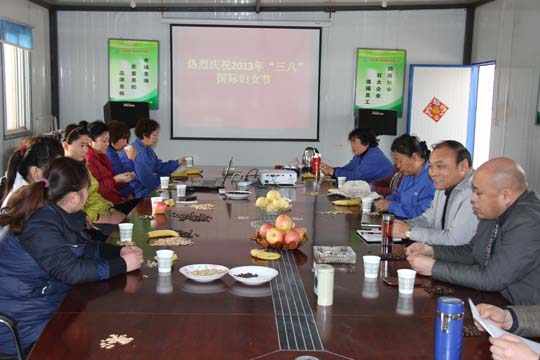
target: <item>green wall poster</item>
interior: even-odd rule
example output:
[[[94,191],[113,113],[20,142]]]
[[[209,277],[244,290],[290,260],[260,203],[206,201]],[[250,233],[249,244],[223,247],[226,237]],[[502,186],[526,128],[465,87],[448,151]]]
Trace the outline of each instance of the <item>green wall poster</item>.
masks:
[[[355,109],[396,110],[398,118],[402,116],[402,110],[404,79],[405,74],[406,54],[405,50],[360,49],[358,48],[357,53],[356,76],[355,99]]]
[[[151,40],[137,40],[109,39],[109,101],[144,101],[149,102],[150,109],[158,109],[158,82],[159,42]]]

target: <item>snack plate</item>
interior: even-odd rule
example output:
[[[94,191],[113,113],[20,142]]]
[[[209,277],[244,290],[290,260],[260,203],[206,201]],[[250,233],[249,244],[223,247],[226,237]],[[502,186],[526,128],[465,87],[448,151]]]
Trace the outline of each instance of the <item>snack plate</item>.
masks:
[[[280,273],[276,270],[268,267],[260,266],[241,266],[229,270],[229,274],[233,279],[246,285],[260,285],[266,283],[270,281]],[[241,274],[250,274],[256,276],[250,277],[240,277]]]
[[[189,279],[202,283],[209,282],[222,278],[230,269],[222,265],[208,264],[195,264],[193,265],[188,265],[181,268],[179,270],[183,275]],[[209,275],[196,275],[192,273],[195,271],[204,271],[206,270],[212,272],[214,271],[219,273]]]

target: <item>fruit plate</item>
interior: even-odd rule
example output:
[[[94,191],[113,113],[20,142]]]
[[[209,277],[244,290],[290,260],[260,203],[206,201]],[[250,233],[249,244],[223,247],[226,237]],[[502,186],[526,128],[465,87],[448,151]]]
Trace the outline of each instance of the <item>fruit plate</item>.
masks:
[[[306,237],[305,233],[302,239],[298,244],[294,243],[289,244],[283,243],[283,242],[277,245],[273,244],[270,244],[266,239],[262,237],[257,233],[253,236],[253,240],[255,241],[261,246],[265,248],[271,248],[281,250],[292,250],[297,248],[301,246],[307,242],[308,240],[307,235]]]
[[[281,214],[289,212],[292,208],[292,200],[284,198],[285,200],[289,202],[289,207],[285,209],[270,212],[265,210],[264,208],[258,208],[260,215],[260,219],[265,222],[267,223],[271,223],[275,222],[276,218]]]
[[[183,275],[189,279],[202,283],[209,282],[222,278],[230,269],[222,265],[208,264],[195,264],[193,265],[188,265],[181,268],[179,270]]]
[[[261,266],[243,266],[230,269],[228,273],[233,279],[246,285],[251,285],[251,286],[264,284],[270,281],[280,273],[272,268]]]

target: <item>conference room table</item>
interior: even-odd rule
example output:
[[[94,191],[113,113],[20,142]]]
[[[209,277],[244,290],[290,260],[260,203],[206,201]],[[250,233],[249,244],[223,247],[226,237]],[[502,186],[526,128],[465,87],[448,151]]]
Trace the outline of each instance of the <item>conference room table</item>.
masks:
[[[254,204],[257,196],[264,196],[270,188],[253,186],[248,200],[229,200],[215,192],[197,192],[198,204],[214,204],[214,210],[196,210],[189,204],[177,204],[166,214],[149,220],[151,209],[150,198],[145,198],[126,219],[134,224],[133,240],[144,250],[145,263],[140,270],[105,281],[74,286],[47,325],[30,355],[30,359],[362,359],[433,359],[437,294],[429,294],[424,287],[440,286],[466,302],[469,297],[476,303],[486,302],[501,306],[507,305],[506,300],[497,293],[482,292],[436,281],[428,277],[418,276],[420,282],[412,296],[400,296],[396,286],[387,286],[382,278],[396,276],[396,269],[410,267],[404,259],[382,261],[379,277],[374,280],[364,279],[362,255],[382,253],[380,244],[367,244],[356,232],[362,221],[377,221],[376,217],[366,218],[360,207],[336,208],[330,202],[336,195],[327,196],[328,189],[337,186],[331,181],[298,180],[297,186],[276,188],[292,201],[291,215],[297,227],[307,227],[308,242],[296,250],[283,251],[281,259],[274,261],[257,260],[250,256],[250,249],[259,248],[252,239],[261,216]],[[180,267],[188,264],[220,264],[230,268],[246,265],[272,266],[281,273],[268,284],[255,286],[242,285],[228,275],[212,283],[198,283],[187,279],[178,271]],[[335,264],[333,306],[318,306],[314,289],[314,259],[313,250],[314,246],[350,246],[356,254],[356,264]],[[154,229],[177,229],[191,234],[192,245],[167,247],[173,249],[178,256],[169,275],[160,274],[155,267],[147,266],[146,261],[154,258],[157,247],[148,246],[146,233]],[[463,337],[462,359],[491,359],[487,334]],[[125,335],[134,339],[126,345],[117,344],[111,349],[101,348],[100,343],[112,334]],[[176,214],[192,213],[210,215],[203,221],[181,220]],[[466,305],[464,327],[472,328],[473,322],[470,311]],[[404,254],[404,244],[393,244],[392,254]],[[116,230],[108,240],[116,244],[119,235]],[[204,174],[215,173],[218,168],[207,168]],[[175,199],[175,191],[168,191],[167,195]],[[225,186],[230,190],[235,186],[228,181]]]

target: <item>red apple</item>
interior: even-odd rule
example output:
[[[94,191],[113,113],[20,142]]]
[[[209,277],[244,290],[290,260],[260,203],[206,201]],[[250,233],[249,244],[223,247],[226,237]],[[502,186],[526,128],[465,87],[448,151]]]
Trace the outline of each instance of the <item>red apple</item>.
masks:
[[[161,201],[159,202],[155,202],[153,206],[153,214],[165,214],[167,210],[167,205],[165,202]]]
[[[264,238],[265,238],[268,231],[269,230],[274,227],[272,226],[274,225],[265,223],[261,225],[258,232],[261,237]]]
[[[276,228],[273,227],[267,231],[266,235],[266,239],[271,246],[278,246],[282,243],[283,239],[283,235],[281,231]]]
[[[158,227],[163,226],[168,224],[168,219],[166,215],[160,214],[154,216],[154,220],[151,221],[151,225],[154,227]]]
[[[299,228],[295,228],[291,230],[294,231],[298,233],[300,237],[301,241],[304,237],[306,232],[307,232],[307,228],[303,227]]]
[[[293,226],[293,222],[292,218],[285,214],[280,214],[276,219],[275,224],[276,228],[285,232],[291,230]]]
[[[285,233],[284,240],[283,240],[285,244],[289,244],[294,243],[298,244],[301,240],[301,238],[298,232],[293,230],[290,230]]]

